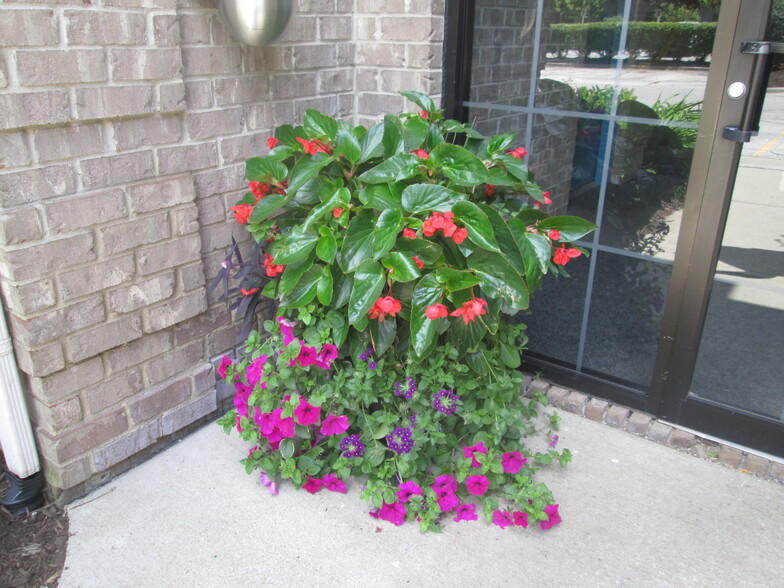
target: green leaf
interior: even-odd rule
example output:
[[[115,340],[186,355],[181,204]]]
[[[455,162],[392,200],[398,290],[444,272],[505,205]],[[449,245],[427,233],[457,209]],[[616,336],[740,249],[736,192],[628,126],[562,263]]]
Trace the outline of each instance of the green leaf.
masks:
[[[507,171],[520,182],[524,184],[529,182],[529,174],[528,169],[524,161],[507,154],[500,154],[494,159],[501,161],[502,164]]]
[[[280,282],[279,291],[282,296],[292,291],[302,275],[313,265],[314,259],[314,255],[312,252],[301,260],[286,266],[284,271],[280,278]]]
[[[403,180],[407,179],[416,174],[417,172],[420,160],[417,156],[411,153],[403,152],[393,156],[360,175],[358,178],[364,182],[372,184]]]
[[[521,364],[520,350],[504,343],[500,343],[499,346],[501,360],[506,366],[512,369],[517,369]]]
[[[398,117],[387,114],[384,118],[384,133],[383,137],[384,157],[389,158],[403,151],[404,145],[401,126]]]
[[[501,252],[495,237],[491,223],[487,215],[474,203],[467,201],[455,203],[452,210],[457,220],[461,222],[466,228],[471,241],[481,248],[496,252]]]
[[[286,438],[280,441],[279,449],[281,454],[284,459],[289,459],[294,455],[295,447],[293,442],[290,438]]]
[[[317,287],[322,277],[322,266],[315,264],[308,269],[300,278],[290,293],[290,294],[281,298],[281,306],[288,308],[297,308],[305,306],[311,302],[315,298],[317,291]]]
[[[412,151],[420,148],[425,140],[430,126],[428,122],[420,117],[412,117],[405,121],[403,128],[403,133],[404,149],[407,151]]]
[[[360,201],[368,207],[381,211],[389,209],[395,209],[402,212],[402,206],[399,198],[395,197],[387,184],[374,184],[366,186],[360,190],[358,194]]]
[[[421,357],[432,344],[437,334],[437,320],[428,319],[425,314],[425,309],[429,306],[437,303],[443,294],[443,287],[437,280],[434,274],[430,273],[418,281],[414,288],[414,294],[411,305],[411,318],[410,323],[411,335],[410,340],[416,354]]]
[[[443,143],[432,150],[430,156],[436,166],[441,167],[444,175],[458,185],[465,186],[473,186],[486,182],[488,175],[487,169],[482,161],[472,153],[463,147],[447,143]]]
[[[320,303],[324,306],[328,306],[333,298],[333,281],[331,272],[329,266],[322,266],[322,274],[317,284],[317,296]]]
[[[316,153],[315,155],[302,157],[294,166],[292,170],[287,192],[289,196],[293,195],[301,187],[307,182],[317,176],[322,169],[334,160],[334,157],[321,153]]]
[[[349,275],[343,273],[337,264],[330,265],[333,278],[334,292],[334,299],[332,305],[335,309],[340,308],[348,302],[349,300],[353,285],[353,277],[350,273]]]
[[[328,264],[333,263],[337,250],[337,244],[332,229],[326,226],[322,226],[319,230],[319,236],[316,248],[316,255],[323,261]]]
[[[374,344],[374,348],[377,355],[381,356],[390,346],[394,341],[397,330],[397,320],[393,317],[386,317],[384,321],[378,320],[371,320],[369,323]]]
[[[382,265],[386,268],[392,270],[390,276],[395,282],[404,283],[412,281],[420,276],[420,271],[416,264],[411,257],[401,252],[393,251],[382,258]]]
[[[338,124],[336,120],[314,109],[306,109],[303,120],[304,128],[311,137],[325,138],[330,141],[334,141],[338,128]]]
[[[400,94],[430,114],[434,113],[436,110],[435,104],[431,98],[425,94],[415,91],[401,91]]]
[[[452,292],[469,288],[480,283],[482,281],[471,272],[455,270],[447,267],[443,267],[436,270],[435,274],[438,281],[444,284],[449,291]]]
[[[487,151],[489,155],[493,155],[510,147],[515,138],[515,133],[506,133],[494,136],[488,141]]]
[[[492,370],[483,351],[481,350],[471,353],[467,353],[465,357],[466,362],[471,369],[478,374],[484,376],[490,374]]]
[[[476,320],[465,323],[462,317],[450,317],[450,326],[447,332],[447,340],[457,349],[461,356],[465,354],[477,351],[479,346],[487,332],[487,330],[482,321],[480,316]]]
[[[382,144],[384,132],[384,127],[383,123],[379,123],[368,129],[359,141],[361,151],[361,155],[359,159],[359,163],[364,162],[373,157],[380,156],[383,148]]]
[[[375,215],[370,209],[362,209],[351,221],[346,231],[339,260],[341,268],[347,273],[355,271],[363,261],[371,259],[373,255],[373,250]]]
[[[467,124],[463,124],[455,120],[450,119],[444,121],[444,127],[447,132],[452,133],[459,133],[466,134],[468,137],[479,140],[485,139],[485,136]]]
[[[560,241],[568,242],[576,240],[597,229],[596,225],[584,219],[572,216],[558,216],[542,220],[537,227],[540,231],[545,232],[553,229],[560,231],[561,235]]]
[[[305,221],[301,223],[299,230],[303,232],[308,232],[313,224],[332,212],[336,208],[340,208],[350,201],[350,192],[346,187],[340,187],[326,201],[312,208]]]
[[[360,143],[354,135],[353,133],[346,129],[339,129],[337,136],[337,144],[334,153],[339,156],[341,155],[347,160],[353,164],[357,163],[361,155],[361,150]]]
[[[359,265],[354,274],[354,286],[350,295],[349,304],[348,319],[351,324],[357,323],[366,316],[373,304],[379,297],[385,283],[384,274],[383,270],[380,264],[370,259],[367,259]]]
[[[402,205],[405,211],[414,214],[431,211],[436,211],[445,212],[451,210],[454,204],[465,199],[465,195],[459,193],[442,186],[434,184],[413,184],[406,187],[402,194]]]
[[[473,270],[482,281],[481,286],[484,292],[492,298],[499,298],[515,309],[521,310],[527,308],[529,303],[528,292],[520,274],[499,254],[479,249],[471,254],[467,259],[469,268]]]
[[[276,194],[269,194],[261,199],[254,207],[249,220],[250,223],[259,223],[269,218],[282,207],[288,200],[286,195]]]
[[[400,211],[396,209],[386,209],[380,215],[375,224],[373,235],[373,258],[377,259],[391,250],[395,243],[398,233],[403,229],[402,215]]]
[[[276,264],[286,265],[291,264],[305,258],[316,245],[317,239],[316,235],[293,232],[285,237],[273,243],[270,247],[270,251]]]
[[[255,181],[268,182],[272,181],[281,182],[288,176],[288,168],[282,163],[265,158],[257,157],[246,160],[246,176],[249,181]]]
[[[487,216],[491,224],[493,232],[499,247],[500,251],[504,256],[521,275],[526,273],[526,268],[519,248],[510,228],[498,212],[492,207],[480,203],[478,206]]]
[[[404,253],[410,257],[417,256],[421,261],[427,265],[431,265],[436,263],[443,258],[443,251],[439,245],[430,241],[423,239],[410,239],[405,237],[401,237],[396,240],[395,250]]]
[[[529,257],[537,264],[542,273],[546,272],[552,252],[551,241],[542,235],[527,231],[522,226],[522,232],[515,230],[513,234],[522,253],[527,256],[526,263],[526,269],[528,270]],[[515,222],[517,220],[513,218],[509,228],[519,228]]]

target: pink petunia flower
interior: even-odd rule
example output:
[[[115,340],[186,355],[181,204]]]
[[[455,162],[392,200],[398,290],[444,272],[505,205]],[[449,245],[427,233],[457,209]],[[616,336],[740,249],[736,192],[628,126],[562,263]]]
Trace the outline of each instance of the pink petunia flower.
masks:
[[[526,512],[520,511],[513,511],[513,521],[515,526],[520,526],[526,528],[528,525],[528,516]]]
[[[339,479],[336,475],[332,474],[325,474],[321,480],[322,486],[328,490],[333,492],[337,492],[345,494],[347,492],[347,488],[344,482]]]
[[[454,476],[450,475],[443,475],[436,477],[433,483],[432,488],[437,491],[445,489],[453,493],[456,493],[458,489],[458,484]]]
[[[397,502],[390,504],[384,502],[378,513],[378,518],[392,523],[393,525],[398,526],[402,525],[405,521],[406,513],[406,509],[404,505],[399,502]]]
[[[512,515],[508,511],[495,510],[493,513],[493,524],[494,524],[504,530],[506,527],[514,524]]]
[[[476,505],[472,503],[463,503],[458,506],[456,510],[456,515],[453,520],[454,522],[467,521],[474,521],[478,520],[478,516],[476,513]]]
[[[413,495],[423,495],[423,492],[420,486],[410,480],[399,485],[399,489],[397,495],[399,502],[403,503],[407,503]]]
[[[487,454],[487,449],[481,441],[476,444],[472,446],[464,446],[463,449],[464,457],[472,459],[472,467],[476,468],[481,467],[481,463],[475,458],[475,454],[478,453]]]
[[[459,506],[460,502],[457,496],[451,490],[444,488],[436,491],[437,502],[442,512],[448,512]]]
[[[504,453],[501,460],[502,461],[503,471],[506,473],[516,474],[522,467],[527,462],[527,458],[523,457],[519,451],[510,452]]]
[[[322,481],[313,477],[309,476],[307,482],[301,487],[311,494],[314,494],[321,490],[322,486]]]
[[[279,315],[276,319],[280,326],[280,329],[284,339],[283,340],[284,346],[290,345],[288,344],[296,338],[293,335],[293,329],[296,324],[296,322],[289,321],[280,316]]]
[[[348,419],[346,415],[328,415],[323,421],[320,429],[320,433],[327,436],[334,435],[338,435],[344,433],[349,427]]]
[[[551,528],[556,525],[562,522],[562,518],[560,516],[558,512],[559,504],[552,504],[554,505],[549,505],[544,508],[544,512],[548,515],[548,520],[544,521],[540,521],[540,527],[543,531]]]
[[[465,483],[467,492],[472,495],[483,496],[489,487],[489,481],[486,476],[480,475],[472,475],[467,477]]]
[[[300,403],[294,410],[294,414],[299,424],[303,426],[307,426],[313,424],[318,424],[320,421],[320,413],[321,407],[310,405],[304,397],[300,397]]]
[[[226,379],[229,366],[231,366],[233,362],[227,355],[224,355],[221,360],[220,364],[217,371],[221,378]]]
[[[252,361],[248,366],[245,373],[248,383],[252,387],[263,377],[264,365],[267,360],[267,356],[263,354],[260,357]]]

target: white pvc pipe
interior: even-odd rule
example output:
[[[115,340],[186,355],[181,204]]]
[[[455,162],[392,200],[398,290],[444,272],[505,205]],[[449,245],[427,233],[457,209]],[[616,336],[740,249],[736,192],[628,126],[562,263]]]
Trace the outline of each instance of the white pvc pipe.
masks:
[[[40,470],[40,465],[30,422],[22,391],[12,346],[1,302],[0,303],[0,442],[8,470],[20,478],[27,478]]]

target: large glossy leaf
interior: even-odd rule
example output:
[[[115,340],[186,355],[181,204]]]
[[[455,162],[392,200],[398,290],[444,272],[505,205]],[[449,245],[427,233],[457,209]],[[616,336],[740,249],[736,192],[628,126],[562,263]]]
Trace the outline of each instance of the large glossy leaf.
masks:
[[[402,204],[405,211],[415,214],[430,211],[439,211],[443,212],[451,210],[453,205],[458,202],[465,199],[465,195],[458,193],[440,185],[430,184],[413,184],[408,186],[403,190],[402,197]]]
[[[338,124],[336,120],[314,109],[306,109],[303,120],[303,126],[311,137],[325,138],[330,141],[334,140],[338,130]]]
[[[336,263],[330,266],[333,279],[333,289],[334,295],[332,305],[335,309],[340,308],[348,303],[353,285],[353,274],[344,274]]]
[[[499,247],[494,234],[492,225],[486,214],[475,204],[469,201],[463,201],[455,204],[452,208],[456,220],[463,224],[467,228],[469,239],[478,246],[489,251],[500,252]]]
[[[271,217],[277,211],[284,206],[288,199],[287,196],[279,194],[269,194],[260,200],[254,207],[249,220],[250,223],[256,223],[261,222]]]
[[[447,338],[450,343],[457,348],[461,356],[467,353],[476,351],[487,331],[480,317],[474,321],[470,321],[466,324],[462,317],[450,317],[450,326],[447,332]]]
[[[395,197],[387,184],[374,184],[366,186],[360,190],[358,196],[360,200],[367,206],[381,211],[389,209],[395,209],[402,212],[402,206],[399,198]]]
[[[561,235],[560,241],[574,241],[597,229],[597,225],[579,217],[569,216],[558,216],[549,218],[541,221],[538,226],[540,231],[559,230]]]
[[[468,257],[468,265],[482,281],[481,286],[485,293],[492,298],[500,298],[513,308],[520,310],[527,308],[529,303],[528,291],[521,275],[500,254],[478,249]]]
[[[420,272],[414,260],[405,254],[397,251],[392,251],[382,258],[382,265],[390,271],[390,277],[396,282],[404,283],[412,281],[420,276]]]
[[[384,134],[383,139],[384,157],[389,158],[403,151],[404,149],[403,134],[399,119],[396,116],[388,115],[384,117]]]
[[[400,94],[420,107],[429,113],[435,112],[435,104],[431,98],[425,94],[415,91],[401,91]]]
[[[354,286],[351,293],[349,301],[348,319],[351,324],[357,323],[366,316],[373,304],[379,297],[385,283],[383,268],[378,262],[368,259],[359,265],[354,274]]]
[[[375,224],[373,236],[373,258],[378,259],[392,249],[394,245],[398,235],[403,228],[402,215],[400,211],[396,209],[387,209],[381,213]]]
[[[287,265],[283,273],[280,278],[279,292],[284,295],[292,291],[302,275],[313,265],[315,253],[311,252],[303,259],[294,263]]]
[[[361,138],[359,142],[361,150],[361,155],[359,161],[361,163],[373,157],[381,155],[383,148],[382,143],[384,132],[384,128],[383,123],[379,123],[370,128]]]
[[[328,306],[332,300],[333,296],[333,280],[329,266],[322,266],[322,274],[317,284],[317,296],[320,303],[325,306]]]
[[[443,267],[436,270],[435,274],[438,281],[446,286],[446,289],[451,292],[470,288],[482,282],[476,275],[471,272],[452,269],[447,267]]]
[[[491,367],[485,356],[484,351],[480,349],[481,350],[471,353],[467,353],[465,357],[466,363],[474,372],[480,375],[485,376],[491,373]]]
[[[246,160],[246,176],[249,181],[257,181],[268,182],[272,180],[279,182],[285,180],[288,174],[288,169],[284,163],[260,157],[255,157]]]
[[[515,133],[506,133],[493,136],[488,142],[487,150],[490,155],[493,155],[510,147],[515,138]]]
[[[531,261],[534,261],[539,267],[542,272],[546,271],[552,252],[551,241],[542,235],[528,231],[520,219],[510,219],[509,226],[521,252],[526,256],[526,265],[528,270],[529,255]]]
[[[431,265],[436,263],[443,258],[443,251],[438,244],[422,239],[412,239],[401,237],[396,241],[395,250],[406,254],[410,257],[416,256],[427,265]]]
[[[308,232],[313,224],[317,222],[325,216],[331,214],[334,209],[339,208],[343,206],[350,201],[350,193],[347,188],[341,187],[324,202],[312,208],[306,219],[300,226],[300,230],[304,232]]]
[[[373,345],[376,355],[380,356],[387,350],[394,341],[397,331],[397,319],[388,316],[384,321],[372,320],[369,322]]]
[[[418,281],[414,288],[414,294],[411,306],[410,335],[410,343],[418,356],[422,357],[427,349],[431,346],[437,334],[436,321],[426,318],[425,309],[429,306],[437,303],[443,293],[443,285],[438,282],[434,274],[430,273]]]
[[[415,154],[404,152],[393,156],[360,175],[358,178],[364,182],[372,184],[403,180],[411,177],[418,171],[419,159]]]
[[[334,153],[338,156],[342,156],[353,164],[357,163],[361,155],[361,148],[359,142],[352,132],[346,129],[339,129],[337,136],[337,144]]]
[[[317,241],[317,237],[312,234],[304,234],[293,232],[285,237],[273,243],[270,247],[270,252],[273,256],[276,264],[286,265],[294,263],[306,257],[316,245]]]
[[[464,124],[452,119],[444,120],[444,127],[447,132],[452,133],[460,133],[465,134],[470,138],[480,140],[485,139],[485,136],[476,130],[468,124]]]
[[[287,123],[276,128],[275,133],[275,138],[285,145],[291,147],[299,147],[299,143],[296,141],[296,137],[305,137],[305,129],[300,126],[294,126]]]
[[[444,175],[458,185],[465,186],[473,186],[485,182],[488,176],[487,169],[482,161],[475,155],[463,147],[447,143],[443,143],[432,150],[430,157],[437,167],[441,167]]]
[[[430,125],[426,120],[420,117],[412,117],[405,121],[403,129],[403,138],[405,150],[412,151],[420,148],[427,137],[428,130]]]
[[[330,264],[334,261],[337,250],[337,244],[332,229],[326,226],[322,226],[319,230],[319,236],[316,248],[316,255],[323,261]]]
[[[315,298],[318,284],[322,276],[322,266],[317,264],[312,266],[302,275],[293,289],[288,295],[281,298],[281,306],[288,308],[299,308],[307,305]]]
[[[510,228],[498,212],[492,207],[480,203],[478,206],[487,216],[490,222],[501,253],[521,275],[525,273],[525,265],[519,248]]]
[[[375,216],[371,210],[363,209],[352,219],[345,234],[339,261],[342,269],[347,273],[355,271],[363,261],[371,259],[373,255],[373,244]]]
[[[524,161],[507,154],[500,154],[495,158],[501,162],[505,169],[521,183],[527,183],[529,180],[529,174],[528,169]]]
[[[321,153],[316,153],[315,155],[302,157],[294,166],[292,170],[287,191],[289,195],[293,194],[308,181],[317,176],[320,171],[327,165],[333,161],[334,157]]]

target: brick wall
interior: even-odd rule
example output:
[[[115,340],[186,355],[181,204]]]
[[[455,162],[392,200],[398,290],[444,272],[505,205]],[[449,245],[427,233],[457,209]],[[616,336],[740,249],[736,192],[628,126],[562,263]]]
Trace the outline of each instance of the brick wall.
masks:
[[[340,119],[364,125],[406,107],[397,92],[406,88],[439,95],[443,20],[443,0],[299,0],[285,34],[271,46],[253,49],[233,42],[217,16],[217,0],[102,0],[87,4],[78,1],[50,4],[6,0],[0,20],[0,285],[46,475],[54,494],[74,496],[90,488],[184,428],[215,412],[223,394],[216,393],[213,362],[234,346],[238,330],[223,304],[207,293],[205,283],[214,275],[233,237],[243,241],[245,231],[227,218],[227,211],[244,192],[244,160],[263,151],[266,139],[277,124],[301,121],[305,108],[317,108]]]

